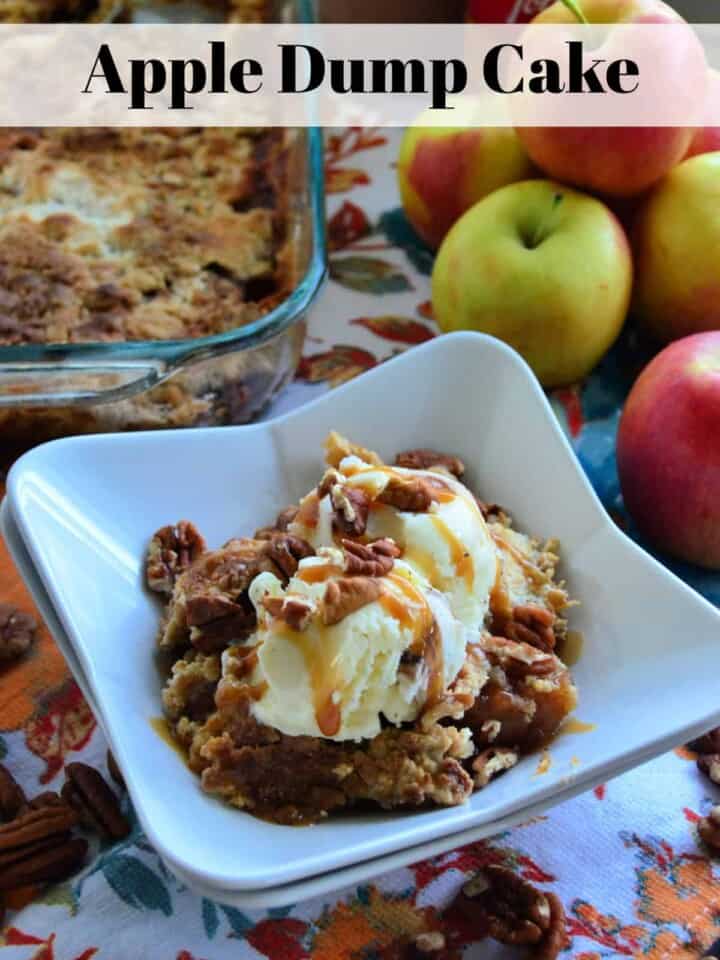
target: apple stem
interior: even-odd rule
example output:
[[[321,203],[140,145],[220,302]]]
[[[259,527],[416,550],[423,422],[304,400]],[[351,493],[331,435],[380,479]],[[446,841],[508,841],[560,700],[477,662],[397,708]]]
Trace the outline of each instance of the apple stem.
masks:
[[[578,1],[579,0],[561,0],[565,7],[575,15],[580,23],[587,25],[589,23]]]
[[[557,192],[553,198],[551,209],[545,219],[540,222],[529,241],[529,249],[535,249],[546,239],[554,225],[556,218],[557,211],[563,200],[563,195]]]

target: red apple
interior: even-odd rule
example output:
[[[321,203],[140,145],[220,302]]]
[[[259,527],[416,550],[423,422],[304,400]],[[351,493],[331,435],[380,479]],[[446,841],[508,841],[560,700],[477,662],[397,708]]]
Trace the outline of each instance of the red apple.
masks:
[[[720,151],[720,126],[705,125],[698,128],[687,153],[687,158],[706,153]],[[708,118],[712,118],[720,108],[720,72],[713,70],[709,70],[706,94],[706,113]]]
[[[547,127],[517,127],[518,135],[534,163],[551,177],[607,196],[628,197],[641,193],[661,178],[686,155],[695,128],[675,127]],[[659,0],[576,0],[588,23],[608,24],[684,23],[683,19],[669,6]],[[577,24],[575,16],[562,0],[558,0],[533,20],[532,24]],[[693,63],[682,64],[684,81],[694,82],[696,67],[695,57],[699,50],[691,40],[687,52]]]
[[[428,245],[436,249],[448,231],[464,212],[493,191],[510,183],[526,179],[533,175],[534,169],[512,127],[487,128],[477,127],[435,127],[423,125],[424,113],[413,126],[408,127],[401,143],[397,165],[398,182],[404,211],[415,229]],[[427,122],[432,119],[428,111]]]
[[[673,343],[656,356],[640,375],[629,396],[620,423],[617,445],[618,472],[626,507],[643,535],[653,544],[675,557],[712,569],[720,569],[720,330],[692,335]]]

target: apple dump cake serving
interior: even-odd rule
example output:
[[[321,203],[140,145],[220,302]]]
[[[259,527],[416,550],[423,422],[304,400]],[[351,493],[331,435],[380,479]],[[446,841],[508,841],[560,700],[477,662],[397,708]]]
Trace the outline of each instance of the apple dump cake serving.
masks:
[[[187,520],[161,529],[151,539],[146,560],[147,585],[167,599],[158,644],[172,662],[163,692],[164,710],[173,732],[206,790],[257,815],[283,823],[311,823],[335,810],[367,802],[387,808],[458,804],[552,737],[577,700],[569,671],[554,651],[567,629],[566,612],[571,603],[563,584],[555,580],[558,547],[514,530],[505,511],[479,501],[461,481],[465,467],[457,458],[420,449],[399,454],[393,467],[333,432],[326,443],[327,468],[316,488],[252,538],[231,539],[219,550],[208,550],[199,532]]]

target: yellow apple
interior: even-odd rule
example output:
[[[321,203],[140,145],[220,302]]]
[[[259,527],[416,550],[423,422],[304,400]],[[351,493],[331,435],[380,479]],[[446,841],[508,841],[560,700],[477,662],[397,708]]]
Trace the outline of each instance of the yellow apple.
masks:
[[[533,168],[512,127],[491,128],[473,127],[439,127],[423,126],[423,114],[416,123],[407,129],[401,143],[397,166],[398,181],[402,203],[407,217],[420,236],[433,248],[437,248],[450,227],[471,206],[497,188],[532,176]]]
[[[677,166],[652,192],[637,217],[633,231],[636,272],[634,311],[660,341],[667,342],[693,333],[720,328],[720,151],[694,157]]]
[[[616,216],[600,201],[551,181],[531,180],[504,187],[478,203],[454,225],[439,250],[432,277],[432,300],[435,317],[443,331],[471,329],[497,336],[520,352],[546,387],[566,385],[586,376],[616,339],[626,316],[632,285],[632,261],[626,236]]]

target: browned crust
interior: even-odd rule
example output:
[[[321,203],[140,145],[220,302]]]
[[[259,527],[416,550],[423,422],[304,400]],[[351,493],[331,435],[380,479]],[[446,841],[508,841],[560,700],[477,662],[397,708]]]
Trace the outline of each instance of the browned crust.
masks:
[[[292,283],[284,264],[286,150],[282,132],[210,128],[137,129],[105,128],[74,129],[50,128],[41,131],[7,130],[0,132],[0,169],[6,188],[0,198],[0,344],[51,343],[193,338],[228,331],[256,319],[282,299]]]

